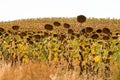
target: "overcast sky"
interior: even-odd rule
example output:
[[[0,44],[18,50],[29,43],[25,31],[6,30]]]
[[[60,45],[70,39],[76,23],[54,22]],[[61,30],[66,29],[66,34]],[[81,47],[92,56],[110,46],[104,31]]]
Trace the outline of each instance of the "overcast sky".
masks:
[[[0,0],[0,21],[5,21],[21,19],[31,18],[48,17],[76,17],[78,15],[82,14],[86,16],[87,17],[104,18],[109,18],[107,17],[114,18],[120,18],[120,0]]]

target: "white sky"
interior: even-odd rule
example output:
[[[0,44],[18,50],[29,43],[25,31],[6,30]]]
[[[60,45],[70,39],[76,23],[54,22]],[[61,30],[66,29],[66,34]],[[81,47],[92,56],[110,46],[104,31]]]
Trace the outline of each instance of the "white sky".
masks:
[[[32,18],[47,17],[76,17],[78,15],[82,14],[88,17],[103,18],[109,18],[107,17],[114,18],[120,18],[120,0],[0,0],[0,21],[6,21],[20,19]]]

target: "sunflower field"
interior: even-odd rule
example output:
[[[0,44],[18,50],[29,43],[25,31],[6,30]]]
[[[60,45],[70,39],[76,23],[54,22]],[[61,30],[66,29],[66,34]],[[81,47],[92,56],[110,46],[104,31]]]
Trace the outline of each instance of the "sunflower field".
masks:
[[[79,75],[83,75],[86,74],[88,78],[84,80],[89,80],[93,76],[102,76],[102,80],[111,80],[111,77],[113,69],[111,66],[118,65],[119,60],[120,56],[120,34],[119,29],[114,30],[116,29],[113,29],[118,27],[119,28],[120,23],[120,20],[114,20],[107,19],[109,20],[102,19],[96,20],[98,19],[86,19],[86,17],[82,15],[80,15],[73,19],[60,19],[40,19],[36,20],[36,21],[31,19],[29,20],[14,21],[8,22],[1,22],[0,25],[0,58],[1,62],[10,63],[11,63],[11,66],[15,66],[16,64],[20,65],[24,63],[28,63],[32,61],[35,62],[44,63],[48,65],[49,66],[53,64],[57,67],[56,68],[60,65],[66,64],[65,69],[70,70],[75,70],[75,69],[79,70]],[[110,26],[114,26],[114,28],[112,27]]]

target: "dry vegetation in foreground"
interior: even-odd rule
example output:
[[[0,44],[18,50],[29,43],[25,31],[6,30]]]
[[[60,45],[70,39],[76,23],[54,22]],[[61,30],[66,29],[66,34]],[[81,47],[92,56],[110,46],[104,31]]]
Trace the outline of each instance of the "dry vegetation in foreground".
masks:
[[[0,80],[81,80],[79,76],[79,71],[74,71],[62,70],[63,67],[54,68],[56,67],[54,65],[50,66],[47,65],[43,63],[42,64],[35,62],[36,63],[30,62],[29,63],[21,64],[23,65],[18,65],[11,67],[10,64],[4,64],[4,67],[0,69]]]
[[[34,63],[25,63],[27,64],[18,65],[11,67],[10,64],[4,64],[4,67],[0,69],[0,80],[51,80],[50,77],[52,70],[47,67],[46,65],[42,64],[42,65],[38,63],[32,64]]]
[[[11,67],[11,64],[6,64],[2,65],[5,67],[0,68],[0,80],[119,80],[120,78],[120,66],[118,65],[116,65],[112,66],[113,71],[112,69],[113,74],[112,72],[113,76],[112,74],[111,79],[103,79],[103,77],[99,75],[95,75],[88,78],[87,76],[88,74],[79,75],[79,69],[77,68],[74,70],[70,70],[64,69],[64,70],[62,69],[66,67],[64,66],[60,66],[56,68],[55,68],[54,64],[50,66],[47,65],[43,63],[42,64],[37,62],[30,62],[20,65],[17,64],[17,65]]]

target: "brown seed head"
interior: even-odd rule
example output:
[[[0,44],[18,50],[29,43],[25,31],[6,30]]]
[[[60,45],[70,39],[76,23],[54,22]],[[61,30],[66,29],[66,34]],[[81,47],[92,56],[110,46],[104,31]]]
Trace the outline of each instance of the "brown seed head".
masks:
[[[4,32],[5,31],[4,28],[0,28],[0,32]]]
[[[110,34],[111,32],[110,33],[110,29],[106,28],[103,28],[102,32],[106,34]]]
[[[100,36],[98,34],[94,34],[91,36],[92,39],[96,39]]]
[[[13,26],[12,27],[13,30],[18,30],[19,28],[19,26],[15,25]]]
[[[35,40],[36,39],[40,39],[42,37],[39,35],[34,35]]]
[[[68,34],[73,34],[74,32],[72,29],[68,29]]]
[[[86,17],[84,15],[81,15],[77,16],[77,21],[81,23],[85,22],[86,21]]]
[[[68,23],[64,23],[63,27],[64,25],[64,28],[70,28],[70,25]]]
[[[44,26],[46,30],[53,30],[53,26],[49,24],[47,24]]]
[[[85,29],[87,33],[89,33],[93,31],[93,28],[91,27],[86,27],[86,29]]]
[[[103,36],[103,40],[109,40],[110,39],[109,36],[105,36],[107,35]]]
[[[97,33],[101,33],[103,31],[101,29],[97,29],[96,31]]]
[[[53,24],[56,26],[60,26],[61,24],[59,22],[55,21]]]

